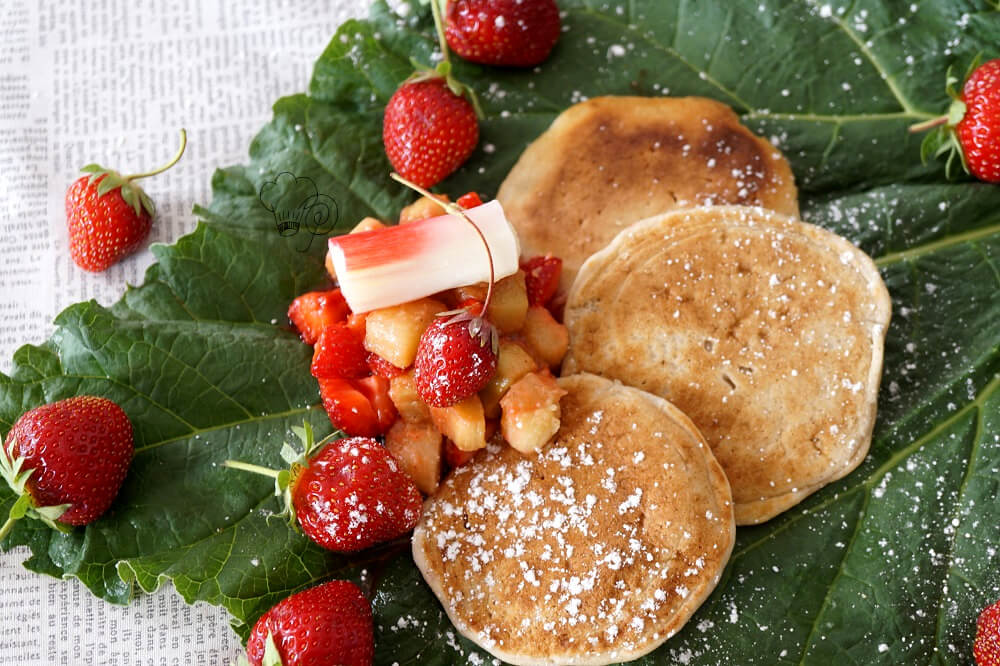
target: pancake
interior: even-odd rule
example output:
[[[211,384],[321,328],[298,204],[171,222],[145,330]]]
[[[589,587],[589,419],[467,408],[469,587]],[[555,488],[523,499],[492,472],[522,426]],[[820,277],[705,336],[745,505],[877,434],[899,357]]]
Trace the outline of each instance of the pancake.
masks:
[[[728,106],[707,98],[598,97],[571,107],[556,118],[551,127],[526,149],[501,186],[497,197],[522,240],[522,251],[528,256],[551,253],[564,260],[563,285],[567,290],[580,266],[590,255],[606,246],[623,228],[636,221],[665,212],[702,205],[736,204],[765,207],[787,215],[798,216],[797,192],[789,165],[778,150],[746,129]]]
[[[728,482],[706,443],[687,417],[669,403],[653,395],[592,375],[582,374],[558,380],[568,393],[561,401],[562,427],[541,454],[526,457],[506,445],[494,444],[468,464],[455,470],[427,502],[413,538],[413,555],[418,566],[457,630],[498,658],[515,665],[564,665],[605,664],[634,659],[656,648],[679,629],[714,588],[731,553],[735,531]]]
[[[564,317],[571,337],[563,372],[596,372],[662,396],[684,411],[703,433],[727,475],[734,494],[736,524],[754,524],[770,519],[830,482],[846,475],[862,461],[869,448],[882,365],[884,340],[891,313],[889,295],[872,260],[845,239],[820,228],[757,208],[711,207],[671,213],[637,223],[585,263],[569,295]]]

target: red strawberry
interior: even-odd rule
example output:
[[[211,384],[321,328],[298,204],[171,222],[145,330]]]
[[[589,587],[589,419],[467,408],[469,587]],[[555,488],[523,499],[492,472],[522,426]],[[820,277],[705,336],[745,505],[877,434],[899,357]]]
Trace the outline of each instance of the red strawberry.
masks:
[[[1000,601],[997,602],[983,610],[977,621],[977,629],[973,649],[974,658],[977,666],[1000,666]]]
[[[369,368],[374,375],[387,379],[391,379],[405,373],[405,369],[401,369],[377,354],[369,352],[367,356],[367,363]]]
[[[54,521],[67,525],[83,525],[94,521],[110,507],[124,480],[134,451],[132,426],[122,409],[112,401],[95,396],[78,396],[32,409],[21,416],[7,435],[0,461],[0,474],[20,497],[11,510],[11,519],[0,531],[0,539],[12,527],[13,521],[26,514],[41,519],[51,526],[58,527]]]
[[[340,552],[358,551],[405,534],[415,526],[421,513],[422,495],[386,448],[371,438],[353,437],[330,443],[301,471],[292,488],[292,502],[300,525],[307,536],[323,547]]]
[[[977,178],[985,182],[1000,183],[1000,59],[994,59],[985,63],[976,69],[967,79],[963,87],[962,100],[966,106],[965,114],[956,127],[969,171]]]
[[[472,153],[478,141],[479,131],[475,108],[443,77],[434,76],[430,78],[418,78],[404,83],[392,96],[386,108],[383,123],[383,142],[391,165],[399,174],[423,187],[430,187],[454,172]]]
[[[925,162],[929,156],[948,155],[946,170],[949,174],[956,155],[960,158],[963,168],[977,178],[986,182],[1000,183],[1000,59],[994,59],[976,67],[974,62],[972,70],[967,76],[961,94],[953,87],[959,80],[948,71],[947,90],[953,101],[946,115],[912,126],[910,132],[918,132],[934,128],[921,145],[921,155]]]
[[[315,345],[311,370],[312,375],[317,378],[332,378],[357,379],[369,375],[366,351],[362,341],[346,323],[341,322],[325,327]]]
[[[370,377],[359,380],[349,380],[338,378],[319,379],[320,392],[323,404],[333,425],[339,429],[350,435],[371,437],[385,433],[395,421],[396,414],[388,395],[388,381],[380,377]]]
[[[551,300],[558,289],[561,275],[562,259],[549,255],[532,257],[520,265],[525,274],[528,299],[531,306],[546,306]]]
[[[445,33],[448,45],[453,51],[466,60],[487,65],[530,67],[541,63],[546,59],[559,38],[560,30],[559,10],[554,0],[445,0]]]
[[[299,592],[278,603],[259,619],[251,631],[246,650],[250,665],[260,666],[264,665],[269,642],[284,666],[371,666],[374,656],[373,622],[370,604],[356,585],[347,581],[335,580]]]
[[[325,328],[346,320],[350,312],[349,308],[339,289],[334,289],[327,291],[318,291],[305,293],[293,300],[288,309],[288,318],[299,332],[302,339],[306,344],[315,344]]]
[[[353,437],[315,442],[311,426],[306,422],[303,428],[292,428],[304,444],[301,454],[286,443],[281,455],[291,467],[284,472],[238,461],[226,461],[224,466],[269,476],[275,479],[276,492],[285,500],[285,514],[293,525],[297,523],[308,537],[322,547],[339,552],[354,552],[403,535],[414,527],[421,513],[422,494],[389,451],[370,437]]]
[[[480,391],[495,373],[497,364],[496,341],[496,330],[482,318],[463,312],[450,318],[437,318],[423,333],[420,340],[414,365],[416,389],[422,400],[432,407],[446,407],[457,403]]]
[[[68,189],[64,200],[68,228],[70,256],[79,267],[87,271],[98,272],[105,270],[125,256],[135,251],[148,236],[154,212],[153,202],[134,181],[163,172],[173,166],[180,158],[186,146],[186,133],[181,129],[181,148],[169,163],[153,171],[125,176],[96,164],[89,164],[81,169],[90,175],[78,178]]]
[[[461,207],[467,209],[477,207],[483,204],[483,203],[479,195],[475,192],[469,192],[457,198],[456,204]]]

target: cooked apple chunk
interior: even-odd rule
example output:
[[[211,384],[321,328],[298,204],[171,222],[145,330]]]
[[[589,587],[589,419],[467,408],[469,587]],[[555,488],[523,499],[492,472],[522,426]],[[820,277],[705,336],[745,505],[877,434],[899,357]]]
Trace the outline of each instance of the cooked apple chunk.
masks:
[[[430,409],[420,398],[416,388],[413,371],[411,371],[390,379],[389,395],[396,408],[398,413],[402,420],[413,423],[430,422]]]
[[[447,213],[438,201],[425,196],[403,208],[400,214],[399,223],[402,224],[426,219],[443,215]],[[450,198],[446,195],[438,195],[441,201],[448,202]]]
[[[500,400],[512,384],[528,373],[537,370],[538,366],[530,353],[525,349],[523,345],[513,340],[503,339],[499,345],[497,368],[493,377],[479,393],[486,418],[497,418],[500,414]]]
[[[367,350],[377,354],[399,368],[404,369],[413,364],[421,335],[438,314],[448,310],[445,305],[435,299],[423,298],[411,302],[372,311],[368,314],[364,344]]]
[[[398,460],[403,470],[414,482],[420,491],[428,495],[436,491],[440,479],[442,458],[442,435],[430,422],[414,423],[398,419],[385,436],[385,446]]]
[[[541,306],[533,306],[528,308],[526,320],[523,328],[520,333],[526,343],[538,360],[552,368],[556,367],[560,364],[568,349],[569,339],[567,328],[555,320],[548,310]]]
[[[431,417],[433,423],[443,435],[447,437],[454,443],[456,447],[464,451],[473,451],[484,448],[486,444],[485,429],[485,418],[481,401],[478,395],[474,395],[454,405],[442,408],[430,407]]]
[[[551,374],[546,370],[525,375],[512,385],[500,402],[502,411],[501,418],[501,430],[503,438],[514,448],[525,455],[540,450],[559,429],[561,413],[559,400],[567,392],[561,388]]]
[[[487,310],[487,319],[495,325],[500,333],[507,334],[517,332],[524,326],[528,307],[528,301],[524,272],[519,270],[515,273],[499,281],[495,285],[490,304]]]

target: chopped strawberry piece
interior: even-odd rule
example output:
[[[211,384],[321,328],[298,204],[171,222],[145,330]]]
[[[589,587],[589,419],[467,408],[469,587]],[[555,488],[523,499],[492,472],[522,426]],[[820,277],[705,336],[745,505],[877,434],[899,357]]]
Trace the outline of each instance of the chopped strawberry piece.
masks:
[[[314,344],[319,338],[324,328],[345,320],[350,312],[346,302],[339,288],[328,291],[318,291],[306,293],[293,300],[288,310],[288,318],[299,332],[302,340],[308,344]]]
[[[369,368],[362,339],[345,323],[338,323],[325,328],[316,343],[311,368],[312,375],[317,378],[331,378],[358,379],[369,375]]]
[[[366,380],[349,380],[337,378],[319,380],[320,392],[324,406],[333,425],[349,435],[373,437],[384,432],[389,426],[383,428],[376,410],[369,398],[358,388],[357,383]]]
[[[470,192],[464,195],[463,195],[457,199],[456,203],[463,208],[473,208],[483,204],[482,200],[476,192]]]
[[[390,380],[405,373],[406,369],[399,368],[384,358],[373,352],[369,352],[367,356],[367,364],[372,374],[385,379]]]
[[[347,316],[347,326],[354,331],[354,332],[359,339],[364,340],[366,333],[366,325],[367,313],[362,313],[358,314],[352,313]]]
[[[529,304],[533,306],[539,305],[546,306],[558,290],[561,275],[562,259],[549,255],[533,257],[522,263],[521,267],[525,274],[525,278]]]
[[[398,414],[394,404],[389,394],[390,382],[381,376],[370,376],[363,379],[353,381],[352,384],[366,397],[374,411],[376,418],[378,430],[378,434],[384,434],[396,421]]]
[[[453,469],[466,464],[476,455],[477,451],[464,451],[460,449],[450,440],[446,438],[444,441],[444,454],[445,460],[448,466]]]
[[[477,298],[471,298],[471,297],[463,300],[458,307],[467,310],[472,315],[477,317],[482,315],[483,307],[483,301]]]

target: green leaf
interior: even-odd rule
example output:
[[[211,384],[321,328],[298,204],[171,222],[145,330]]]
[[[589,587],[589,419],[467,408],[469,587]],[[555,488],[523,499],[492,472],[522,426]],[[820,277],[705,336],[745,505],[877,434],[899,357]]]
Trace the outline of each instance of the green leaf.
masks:
[[[972,182],[948,182],[943,163],[921,164],[919,140],[906,128],[944,113],[950,101],[939,82],[950,66],[962,68],[981,50],[986,58],[1000,57],[996,3],[969,0],[910,2],[779,0],[624,1],[561,0],[565,30],[551,58],[534,70],[490,69],[453,59],[453,75],[476,91],[483,108],[480,148],[440,191],[493,193],[525,146],[571,103],[604,94],[708,96],[732,105],[750,128],[773,141],[789,157],[800,188],[804,218],[849,237],[875,258],[892,293],[894,308],[872,450],[860,468],[772,522],[739,530],[734,555],[718,588],[683,631],[638,663],[969,664],[976,614],[1000,595],[1000,529],[995,510],[1000,478],[1000,187]],[[248,164],[215,171],[211,204],[195,209],[202,223],[173,246],[153,246],[157,264],[111,308],[83,302],[61,313],[51,341],[17,350],[10,378],[0,376],[0,425],[8,429],[20,413],[36,405],[84,392],[107,396],[122,405],[135,425],[137,452],[130,474],[112,511],[88,527],[61,535],[34,521],[19,521],[2,545],[29,547],[28,569],[58,577],[77,577],[97,596],[120,604],[169,580],[186,600],[224,605],[242,636],[266,609],[292,592],[332,577],[373,580],[378,663],[456,664],[488,657],[456,633],[406,554],[388,549],[346,557],[323,551],[273,515],[283,510],[271,479],[221,467],[228,458],[281,469],[281,451],[292,427],[307,419],[320,437],[332,431],[309,370],[310,350],[284,327],[287,304],[302,291],[326,285],[322,245],[304,232],[283,238],[257,196],[263,184],[285,171],[308,178],[338,205],[337,234],[367,215],[391,220],[412,196],[391,179],[381,140],[380,112],[400,82],[412,73],[410,58],[429,63],[437,45],[428,10],[415,6],[404,18],[377,1],[368,20],[345,23],[316,63],[309,93],[277,100],[272,121],[252,141]],[[0,510],[9,510],[16,497],[0,488]]]

